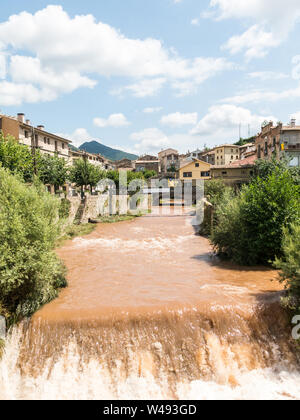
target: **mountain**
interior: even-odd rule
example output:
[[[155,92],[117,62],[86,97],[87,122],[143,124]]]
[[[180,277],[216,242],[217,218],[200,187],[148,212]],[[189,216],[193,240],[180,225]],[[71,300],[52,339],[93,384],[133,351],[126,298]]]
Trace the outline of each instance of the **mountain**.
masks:
[[[100,154],[106,158],[110,160],[115,161],[124,159],[135,160],[139,157],[138,156],[133,154],[127,153],[120,150],[114,149],[106,146],[96,141],[90,141],[92,142],[87,142],[83,144],[78,149],[83,150],[89,153]]]

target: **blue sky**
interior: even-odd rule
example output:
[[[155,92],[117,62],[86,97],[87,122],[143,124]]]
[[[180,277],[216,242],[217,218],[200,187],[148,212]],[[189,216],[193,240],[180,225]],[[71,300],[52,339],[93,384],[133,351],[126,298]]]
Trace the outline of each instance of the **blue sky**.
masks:
[[[52,3],[41,0],[16,1],[2,4],[0,23],[0,108],[2,113],[13,115],[21,111],[35,124],[44,124],[47,130],[70,137],[77,146],[87,140],[99,139],[106,145],[137,153],[156,153],[165,147],[173,147],[182,152],[206,145],[211,146],[238,140],[240,123],[243,137],[258,132],[261,122],[266,119],[287,122],[293,115],[300,121],[300,54],[299,50],[300,28],[300,4],[298,0],[153,0],[99,0],[71,0]]]

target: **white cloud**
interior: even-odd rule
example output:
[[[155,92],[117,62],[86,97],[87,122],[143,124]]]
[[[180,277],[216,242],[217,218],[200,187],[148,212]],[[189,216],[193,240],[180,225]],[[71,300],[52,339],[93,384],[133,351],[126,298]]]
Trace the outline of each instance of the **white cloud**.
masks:
[[[258,131],[262,122],[266,120],[276,120],[276,118],[272,116],[260,115],[253,114],[248,109],[228,104],[218,105],[209,108],[208,112],[199,122],[195,128],[191,130],[191,134],[208,137],[215,136],[221,138],[223,143],[225,138],[229,138],[232,136],[238,137],[237,135],[240,124],[244,126],[250,126]]]
[[[233,54],[244,52],[247,59],[252,59],[256,57],[262,57],[266,55],[270,49],[278,46],[284,42],[300,17],[300,5],[299,0],[288,0],[284,1],[280,0],[210,0],[210,11],[205,13],[203,16],[213,18],[217,20],[230,19],[241,19],[250,27],[242,34],[233,37],[223,46]]]
[[[1,52],[0,54],[0,79],[5,79],[6,75],[6,59],[5,55],[1,55]]]
[[[198,116],[197,112],[193,113],[183,113],[177,112],[175,113],[169,114],[162,117],[160,121],[162,125],[165,125],[173,127],[180,127],[186,125],[195,125],[197,122]]]
[[[259,71],[261,72],[256,72],[248,73],[248,77],[252,78],[253,79],[259,79],[262,81],[275,80],[279,80],[289,78],[289,75],[284,73],[269,71]]]
[[[156,78],[154,79],[147,79],[141,80],[136,83],[111,91],[111,94],[114,95],[122,96],[125,91],[131,91],[132,95],[138,98],[142,98],[157,95],[161,89],[166,82],[166,78]]]
[[[162,150],[162,149],[170,147],[170,142],[167,136],[160,130],[156,128],[149,128],[143,130],[139,132],[132,133],[130,137],[135,143],[134,146],[135,151],[139,154],[150,153],[156,153]]]
[[[149,38],[143,40],[127,38],[119,31],[108,25],[98,21],[91,15],[82,15],[72,18],[59,6],[51,5],[33,14],[24,12],[12,16],[6,21],[0,24],[0,40],[1,50],[9,55],[13,48],[14,54],[22,51],[22,56],[18,55],[12,56],[11,67],[12,84],[27,83],[40,90],[46,89],[51,91],[47,94],[43,92],[42,97],[46,100],[51,100],[61,93],[72,91],[80,87],[93,87],[96,83],[90,79],[90,74],[106,77],[126,77],[134,79],[135,83],[129,85],[124,89],[131,92],[136,96],[141,97],[152,95],[158,92],[165,82],[193,82],[195,88],[207,79],[221,72],[232,68],[232,64],[223,58],[201,58],[187,59],[180,57],[174,50],[165,48],[160,40]],[[27,101],[25,96],[21,101]],[[18,63],[23,65],[18,67]]]
[[[164,108],[161,107],[150,107],[146,108],[142,111],[147,114],[151,114],[159,112]]]
[[[268,32],[263,29],[260,25],[253,25],[246,31],[241,35],[233,36],[223,47],[224,49],[228,49],[231,54],[236,54],[245,51],[245,57],[248,59],[259,58],[263,57],[267,55],[269,49],[279,46],[283,40],[280,38],[276,38],[272,32]]]
[[[56,133],[57,135],[70,140],[72,141],[74,146],[79,147],[84,143],[89,141],[93,140],[93,138],[88,132],[85,128],[77,128],[72,134],[58,133]]]
[[[230,97],[223,99],[222,102],[227,103],[239,105],[247,103],[275,102],[278,102],[282,100],[300,98],[300,85],[294,88],[281,91],[261,90],[255,90]]]
[[[99,118],[94,118],[93,122],[95,126],[102,128],[109,127],[115,127],[115,128],[128,126],[131,124],[124,115],[125,114],[120,113],[118,114],[111,114],[107,119]]]

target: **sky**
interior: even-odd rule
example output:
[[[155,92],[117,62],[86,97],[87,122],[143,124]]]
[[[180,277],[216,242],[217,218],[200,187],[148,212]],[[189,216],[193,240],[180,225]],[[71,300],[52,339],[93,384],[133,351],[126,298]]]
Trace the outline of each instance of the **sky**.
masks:
[[[1,5],[0,28],[0,112],[9,115],[24,112],[34,125],[43,124],[48,131],[70,138],[76,146],[91,140],[99,140],[105,145],[141,155],[147,153],[156,154],[162,149],[172,147],[183,153],[199,148],[238,141],[240,132],[244,138],[259,132],[261,123],[266,120],[288,122],[293,116],[300,122],[300,0],[108,0],[67,0],[54,3],[42,0],[15,0]]]

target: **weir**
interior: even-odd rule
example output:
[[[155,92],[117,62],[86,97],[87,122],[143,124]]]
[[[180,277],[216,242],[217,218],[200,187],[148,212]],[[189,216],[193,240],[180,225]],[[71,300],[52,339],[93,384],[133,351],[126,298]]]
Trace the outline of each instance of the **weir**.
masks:
[[[196,235],[191,224],[191,215],[182,208],[175,208],[172,215],[157,217],[150,215],[133,221],[112,225],[99,225],[93,234],[67,243],[58,253],[67,265],[69,286],[58,299],[46,306],[30,320],[15,328],[9,334],[5,355],[0,363],[0,398],[111,399],[147,399],[171,398],[176,399],[247,398],[299,399],[300,363],[291,334],[291,322],[279,302],[281,293],[276,272],[260,267],[250,269],[222,263],[213,256],[207,240]]]

